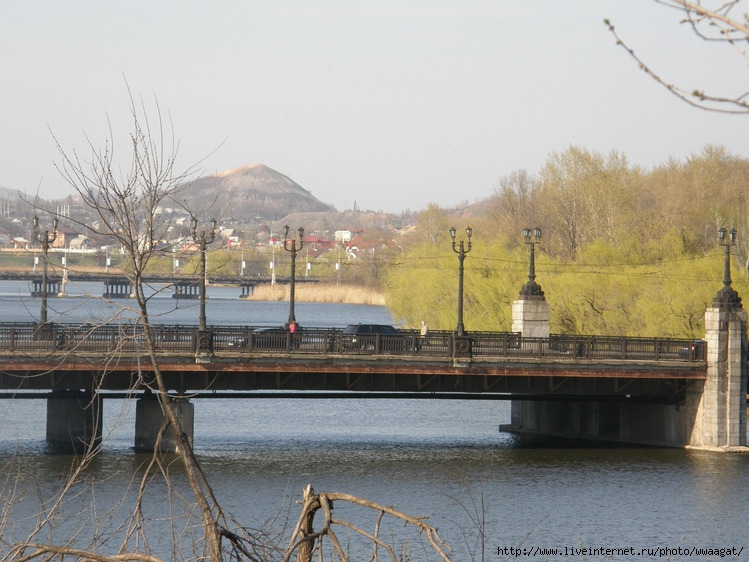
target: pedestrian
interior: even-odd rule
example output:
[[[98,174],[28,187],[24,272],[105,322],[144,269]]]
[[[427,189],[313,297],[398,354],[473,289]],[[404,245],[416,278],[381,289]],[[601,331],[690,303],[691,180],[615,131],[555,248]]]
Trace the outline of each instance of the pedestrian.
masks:
[[[419,341],[417,348],[417,349],[421,349],[421,347],[425,344],[428,331],[428,327],[427,323],[423,320],[422,319],[421,324],[421,325]]]

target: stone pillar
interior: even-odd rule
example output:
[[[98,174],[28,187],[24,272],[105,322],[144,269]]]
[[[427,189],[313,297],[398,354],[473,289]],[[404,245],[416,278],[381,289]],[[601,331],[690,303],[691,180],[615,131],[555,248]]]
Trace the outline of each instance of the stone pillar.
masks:
[[[732,305],[719,302],[717,296],[712,307],[706,310],[705,321],[707,348],[707,376],[697,408],[690,441],[690,445],[704,448],[746,446],[746,408],[747,380],[746,333],[747,313],[740,305],[740,299]]]
[[[527,283],[520,290],[518,299],[512,304],[512,331],[520,333],[522,337],[546,338],[550,337],[550,306],[546,300],[540,285],[535,280],[535,271],[534,244],[531,244],[531,257],[529,278]],[[526,239],[530,236],[531,230],[525,229]],[[540,239],[540,229],[537,229],[536,237]]]
[[[55,391],[47,400],[46,439],[50,446],[58,450],[78,452],[83,451],[100,442],[102,437],[103,400],[98,393],[74,391]]]
[[[152,452],[156,446],[159,434],[166,420],[165,414],[158,399],[155,395],[149,394],[138,399],[136,406],[135,437],[134,447],[136,451],[147,452]],[[170,405],[175,409],[176,415],[182,427],[182,431],[192,444],[194,432],[194,405],[185,397],[169,397]],[[159,451],[165,453],[173,453],[178,451],[178,441],[173,427],[169,426],[161,438]]]
[[[543,296],[539,297],[524,297],[521,293],[521,298],[513,302],[512,307],[512,332],[519,332],[522,337],[547,338],[550,336],[550,306]]]

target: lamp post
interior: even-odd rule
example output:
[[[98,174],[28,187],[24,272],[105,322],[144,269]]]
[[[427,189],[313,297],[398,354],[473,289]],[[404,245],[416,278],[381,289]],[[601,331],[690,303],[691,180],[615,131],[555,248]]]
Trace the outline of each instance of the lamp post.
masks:
[[[472,235],[472,230],[470,226],[465,229],[467,237],[467,244],[462,239],[456,244],[456,230],[453,226],[449,231],[452,239],[452,250],[458,255],[459,263],[458,305],[458,317],[456,329],[456,335],[463,336],[465,332],[463,322],[463,292],[464,262],[465,256],[471,251],[472,245],[471,239]]]
[[[544,294],[540,286],[535,281],[535,245],[541,242],[541,228],[537,227],[532,229],[528,228],[523,229],[524,242],[530,246],[530,260],[528,282],[522,288],[519,295],[524,298],[532,297],[543,298]]]
[[[723,286],[717,293],[713,301],[713,306],[728,310],[735,310],[741,308],[741,299],[736,291],[731,286],[732,282],[730,268],[731,247],[736,245],[736,230],[732,228],[729,232],[724,228],[720,228],[718,231],[719,244],[725,247],[724,262],[724,271]]]
[[[288,239],[289,229],[289,225],[284,225],[284,241],[283,246],[286,251],[290,252],[291,256],[291,269],[290,292],[290,309],[288,321],[288,326],[291,331],[295,331],[296,325],[296,321],[294,312],[295,294],[295,264],[297,252],[303,248],[304,244],[303,240],[304,230],[301,226],[298,230],[299,239]]]
[[[200,303],[199,324],[199,330],[204,333],[207,330],[206,319],[206,250],[207,245],[214,242],[217,223],[216,219],[210,219],[210,232],[202,231],[197,233],[197,227],[198,223],[197,218],[193,216],[191,219],[191,229],[194,242],[199,245],[200,251],[200,261],[199,265],[200,275],[200,288],[199,299]]]
[[[41,245],[43,253],[43,269],[41,293],[41,301],[40,326],[45,326],[47,322],[47,307],[48,285],[48,253],[49,247],[57,238],[58,217],[54,217],[52,225],[53,229],[50,235],[49,230],[40,231],[39,224],[39,218],[35,213],[33,220],[34,237]]]

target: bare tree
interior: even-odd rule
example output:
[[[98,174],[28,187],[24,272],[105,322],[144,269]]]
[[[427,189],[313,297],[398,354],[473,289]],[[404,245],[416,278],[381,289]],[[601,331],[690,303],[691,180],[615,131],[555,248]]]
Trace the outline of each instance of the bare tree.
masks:
[[[417,220],[417,226],[419,233],[425,237],[430,243],[435,244],[440,238],[445,237],[449,227],[448,224],[447,212],[434,203],[429,203],[424,211],[419,214]]]
[[[538,223],[538,212],[535,202],[540,181],[525,170],[521,169],[501,178],[489,201],[488,216],[493,223],[493,230],[502,233],[512,239],[517,238],[522,229]]]
[[[699,39],[713,43],[721,43],[733,50],[736,55],[749,64],[749,57],[746,46],[749,39],[749,21],[743,0],[713,0],[692,2],[685,0],[652,0],[657,3],[679,11],[682,15],[681,23],[689,26]],[[606,18],[605,23],[617,41],[638,64],[642,70],[673,94],[690,105],[702,109],[723,113],[742,114],[749,113],[749,91],[733,96],[729,96],[708,92],[702,89],[686,89],[667,80],[661,72],[651,67],[619,34],[610,20]]]
[[[145,339],[145,350],[153,369],[153,390],[159,400],[169,426],[176,436],[178,453],[184,465],[188,481],[201,515],[209,560],[222,561],[222,540],[226,539],[236,549],[244,551],[243,539],[229,530],[226,519],[208,481],[195,458],[191,444],[171,403],[160,369],[148,311],[149,296],[145,292],[143,278],[150,259],[155,255],[158,241],[165,237],[167,225],[160,218],[159,207],[174,201],[180,188],[190,176],[191,170],[180,172],[175,169],[178,147],[172,128],[165,123],[157,102],[154,123],[149,117],[149,111],[142,99],[138,102],[130,94],[130,108],[132,123],[128,153],[131,158],[127,169],[120,171],[115,156],[115,138],[110,127],[110,135],[102,149],[88,140],[90,152],[85,159],[76,152],[69,153],[57,142],[61,157],[60,172],[89,208],[96,214],[104,232],[124,250],[128,263],[126,272],[132,284],[139,319]],[[136,523],[133,532],[143,532],[143,527]],[[159,465],[156,453],[151,467]],[[149,386],[144,380],[139,380],[140,385]]]
[[[115,143],[111,128],[103,149],[89,141],[86,157],[67,151],[56,141],[61,157],[60,172],[98,219],[102,232],[124,250],[127,257],[126,274],[131,282],[139,327],[146,344],[137,351],[147,357],[151,374],[147,379],[141,372],[130,390],[148,388],[158,399],[166,420],[159,432],[154,450],[137,485],[135,504],[125,523],[112,532],[110,542],[119,541],[116,554],[103,555],[96,550],[103,540],[95,537],[86,545],[78,544],[77,537],[87,522],[82,522],[72,536],[57,544],[40,540],[43,529],[49,528],[65,497],[80,480],[80,474],[101,448],[94,435],[65,484],[40,516],[35,528],[24,541],[12,545],[0,561],[61,560],[71,558],[91,560],[126,560],[157,562],[149,542],[148,519],[144,506],[149,486],[159,474],[168,489],[169,501],[181,495],[171,481],[169,459],[160,453],[160,442],[167,430],[176,436],[176,452],[193,496],[187,512],[197,511],[200,518],[199,539],[193,546],[195,559],[215,561],[246,560],[256,562],[280,559],[284,550],[279,545],[286,530],[271,534],[241,525],[222,509],[207,477],[195,456],[191,443],[174,408],[159,366],[159,357],[149,314],[149,295],[145,289],[144,276],[150,260],[158,255],[159,240],[166,239],[168,224],[161,219],[159,207],[173,205],[191,172],[176,171],[177,144],[171,127],[163,119],[157,102],[152,114],[142,99],[137,100],[130,94],[132,129],[127,150],[130,160],[126,169],[120,171],[115,155]],[[336,540],[332,525],[342,525],[354,530],[375,545],[375,561],[378,546],[393,554],[393,548],[382,541],[377,531],[368,534],[343,520],[331,519],[332,501],[351,502],[377,510],[382,516],[389,514],[417,527],[446,561],[444,546],[434,529],[421,520],[347,494],[313,494],[310,486],[305,497],[300,520],[310,523],[308,528],[301,524],[293,532],[292,544],[286,551],[286,559],[299,547],[303,553],[323,536]],[[311,529],[315,512],[321,509],[327,515],[323,529],[315,534]],[[116,356],[101,360],[98,381],[105,380],[108,361],[116,361]],[[173,525],[172,541],[178,551],[182,531]]]

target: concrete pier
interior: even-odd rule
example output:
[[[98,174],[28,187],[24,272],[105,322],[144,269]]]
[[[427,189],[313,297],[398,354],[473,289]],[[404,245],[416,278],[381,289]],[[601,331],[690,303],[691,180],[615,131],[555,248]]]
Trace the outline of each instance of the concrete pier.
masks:
[[[712,448],[746,447],[746,434],[747,360],[746,354],[747,338],[746,332],[747,312],[742,308],[714,306],[706,311],[707,369],[707,378],[696,406],[694,427],[688,444],[695,447]]]
[[[513,401],[511,407],[512,424],[500,428],[505,431],[566,438],[584,439],[657,446],[682,447],[688,445],[694,418],[694,406],[651,403],[632,401]]]
[[[678,447],[719,448],[745,448],[747,444],[747,314],[741,305],[741,300],[731,286],[729,263],[727,253],[724,285],[705,314],[707,378],[703,381],[688,381],[682,403],[675,404],[629,400],[609,401],[513,401],[511,405],[511,423],[500,429],[514,432],[583,439],[606,440],[628,443]],[[519,299],[512,303],[513,332],[520,332],[523,337],[549,337],[550,308],[532,274],[528,282],[520,292]]]
[[[112,299],[119,298],[126,299],[131,297],[134,290],[132,282],[127,278],[109,278],[104,281],[105,288],[102,296],[106,299]]]
[[[99,395],[91,392],[69,391],[54,392],[47,402],[46,439],[50,446],[61,451],[70,451],[77,452],[86,450],[100,442],[102,437],[103,400]]]
[[[707,380],[688,382],[683,400],[677,404],[631,401],[513,401],[511,407],[511,423],[500,428],[507,431],[570,438],[604,440],[616,442],[662,446],[719,449],[745,448],[747,444],[747,378],[746,335],[747,313],[743,308],[719,305],[707,309],[705,318],[707,349]]]
[[[134,447],[136,451],[147,452],[152,452],[156,447],[159,435],[166,421],[166,417],[160,402],[155,395],[147,395],[138,399],[136,406],[135,437]],[[174,409],[182,427],[182,431],[192,444],[194,432],[194,406],[186,397],[170,397],[169,402]],[[177,453],[179,441],[171,424],[163,433],[159,446],[159,451],[165,453]]]

